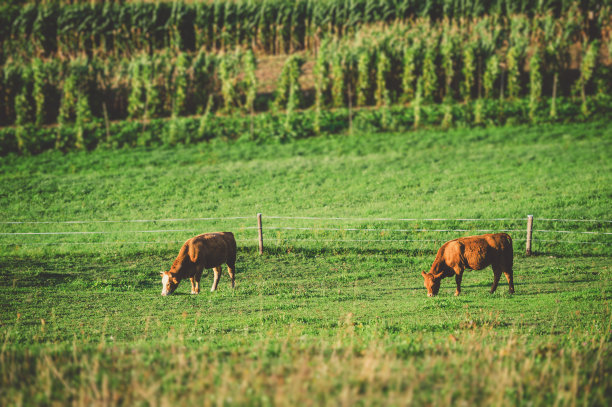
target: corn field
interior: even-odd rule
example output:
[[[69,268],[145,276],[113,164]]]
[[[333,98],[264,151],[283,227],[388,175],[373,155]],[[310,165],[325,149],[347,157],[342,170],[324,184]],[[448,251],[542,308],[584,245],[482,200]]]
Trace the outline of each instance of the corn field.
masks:
[[[612,8],[609,2],[539,2],[537,7],[528,2],[413,1],[327,0],[323,1],[243,0],[205,2],[48,2],[1,6],[0,126],[15,126],[19,145],[29,129],[56,124],[76,129],[76,146],[83,145],[81,134],[88,124],[99,121],[136,120],[201,115],[204,124],[212,113],[243,114],[266,111],[286,111],[288,124],[295,109],[314,109],[316,130],[325,108],[377,107],[386,123],[390,105],[407,105],[413,107],[415,127],[419,125],[423,105],[439,103],[446,105],[442,126],[447,127],[452,120],[452,106],[461,103],[473,106],[472,123],[482,123],[484,101],[514,102],[526,97],[531,121],[541,120],[543,104],[547,105],[546,117],[557,119],[559,96],[576,100],[584,117],[591,113],[591,98],[612,94]],[[274,53],[288,53],[272,94],[262,94],[258,81],[261,60]],[[310,79],[302,79],[303,69],[309,62],[313,67]],[[56,148],[65,148],[59,136]]]
[[[229,51],[238,46],[266,53],[289,53],[299,50],[315,50],[325,35],[344,35],[356,32],[364,25],[406,23],[418,18],[426,18],[431,21],[471,19],[489,15],[504,17],[521,14],[531,17],[548,13],[556,18],[572,10],[580,14],[593,14],[589,25],[601,24],[594,15],[609,18],[610,1],[585,0],[578,2],[555,0],[533,2],[526,0],[304,0],[268,0],[162,1],[141,2],[119,1],[58,1],[10,2],[0,6],[0,62],[9,58],[58,55],[97,54],[128,56],[141,52],[150,53],[168,48],[193,52],[201,49]]]

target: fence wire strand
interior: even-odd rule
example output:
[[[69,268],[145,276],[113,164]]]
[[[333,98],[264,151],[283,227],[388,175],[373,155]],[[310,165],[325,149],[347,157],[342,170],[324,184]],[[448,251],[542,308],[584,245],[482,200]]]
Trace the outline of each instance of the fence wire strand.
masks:
[[[385,222],[389,221],[406,222],[435,222],[444,221],[473,222],[482,221],[486,222],[511,221],[524,221],[526,218],[460,218],[456,219],[450,218],[374,218],[352,217],[303,217],[281,216],[265,216],[266,219],[303,220],[320,220],[369,221],[376,221]],[[252,219],[254,216],[238,216],[234,217],[207,217],[185,218],[150,219],[122,220],[69,220],[47,221],[0,221],[0,224],[83,224],[106,223],[151,223],[201,221],[236,220]],[[582,219],[566,219],[544,218],[536,218],[537,221],[558,222],[583,222],[606,223],[612,223],[612,220]]]
[[[415,229],[397,228],[319,227],[300,227],[271,225],[263,227],[263,231],[300,231],[323,232],[366,232],[409,233],[454,233],[475,232],[480,233],[503,232],[522,233],[527,229],[433,229],[421,228]],[[469,218],[452,219],[448,218],[374,218],[352,217],[302,217],[280,216],[265,216],[264,219],[283,220],[369,222],[511,222],[526,221],[526,218],[489,218],[485,219]],[[253,216],[237,216],[233,217],[205,217],[183,218],[119,220],[75,220],[53,221],[1,221],[0,225],[25,225],[50,224],[77,225],[81,224],[162,223],[212,221],[255,220]],[[105,235],[135,233],[151,234],[201,232],[201,229],[156,229],[152,230],[122,230],[110,231],[106,230],[90,231],[56,231],[0,232],[1,236],[66,235]],[[320,239],[316,238],[284,237],[277,236],[266,239],[267,243],[284,242],[356,242],[360,243],[377,242],[411,242],[434,243],[444,242],[448,239]],[[174,240],[172,241],[123,241],[75,242],[0,242],[0,246],[63,245],[106,245],[145,244],[175,244],[182,243],[186,240]],[[612,235],[612,232],[575,230],[532,229],[532,233],[569,235],[573,234],[588,235]],[[610,245],[612,242],[604,242],[565,240],[555,240],[531,238],[532,242],[563,244]],[[586,222],[606,224],[612,223],[612,220],[576,219],[536,218],[536,222]],[[258,229],[258,226],[243,226],[236,229],[241,231]],[[255,242],[259,239],[237,239],[238,242]],[[514,238],[515,241],[526,241],[526,239]]]

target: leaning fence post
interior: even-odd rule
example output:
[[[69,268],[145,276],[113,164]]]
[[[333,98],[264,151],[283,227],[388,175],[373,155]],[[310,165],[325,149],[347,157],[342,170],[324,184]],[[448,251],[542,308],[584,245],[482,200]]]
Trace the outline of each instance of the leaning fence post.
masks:
[[[527,227],[526,248],[526,255],[529,255],[528,256],[532,254],[531,247],[532,241],[533,221],[533,215],[528,215],[527,218]]]
[[[259,254],[263,254],[263,240],[262,221],[262,215],[263,214],[259,213],[257,214],[258,234],[259,250]]]

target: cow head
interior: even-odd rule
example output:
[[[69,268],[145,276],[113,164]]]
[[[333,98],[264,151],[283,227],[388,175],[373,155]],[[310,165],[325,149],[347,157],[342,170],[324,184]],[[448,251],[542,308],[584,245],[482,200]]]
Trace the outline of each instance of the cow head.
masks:
[[[172,294],[177,287],[179,283],[179,280],[174,277],[168,270],[167,272],[163,272],[161,273],[162,281],[162,290],[161,295],[164,296]]]
[[[428,297],[434,296],[438,294],[440,287],[441,280],[439,275],[437,276],[432,273],[426,273],[422,270],[422,275],[424,279],[424,284],[427,290]]]

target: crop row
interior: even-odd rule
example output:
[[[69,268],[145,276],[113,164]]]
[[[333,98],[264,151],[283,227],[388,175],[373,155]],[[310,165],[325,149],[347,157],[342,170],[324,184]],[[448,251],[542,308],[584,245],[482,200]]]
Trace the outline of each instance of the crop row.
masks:
[[[396,104],[420,104],[487,99],[513,100],[528,96],[534,109],[543,96],[552,96],[551,116],[556,117],[556,95],[581,97],[587,115],[586,95],[611,93],[610,68],[605,63],[611,53],[612,41],[583,39],[579,15],[557,19],[550,16],[531,19],[518,14],[508,19],[484,17],[467,26],[448,21],[432,24],[427,20],[417,20],[414,24],[361,30],[354,35],[324,40],[314,60],[312,92],[302,89],[304,57],[295,54],[288,57],[278,79],[274,100],[258,92],[257,61],[251,50],[217,54],[202,51],[195,53],[166,51],[150,55],[142,53],[130,58],[97,57],[59,58],[35,58],[28,63],[12,62],[4,64],[0,78],[0,125],[29,125],[86,123],[95,118],[110,120],[150,118],[199,114],[222,109],[224,113],[313,108],[318,112],[327,107],[366,106],[388,106]]]
[[[0,7],[0,62],[17,55],[24,56],[74,55],[85,52],[89,55],[103,53],[117,56],[130,55],[139,51],[151,52],[167,48],[184,51],[209,50],[227,50],[240,46],[268,53],[287,53],[303,49],[316,49],[319,40],[327,34],[342,35],[357,31],[364,24],[407,22],[417,18],[426,18],[436,22],[443,19],[469,19],[486,15],[501,17],[520,13],[530,16],[547,14],[558,17],[569,12],[588,16],[583,27],[591,34],[597,35],[598,26],[609,21],[611,1],[583,0],[579,2],[563,0],[532,1],[526,0],[312,0],[218,0],[213,1],[106,2],[98,1],[89,2],[55,1],[41,4],[37,1],[20,6],[10,2]]]
[[[259,142],[280,142],[311,137],[320,134],[338,134],[344,132],[370,133],[384,131],[404,131],[425,127],[443,128],[517,124],[529,122],[572,122],[585,120],[582,102],[566,98],[560,98],[557,108],[559,117],[550,118],[550,101],[538,102],[534,108],[529,99],[524,98],[502,103],[497,100],[481,100],[468,103],[460,103],[383,107],[379,109],[338,109],[319,112],[313,110],[278,113],[262,113],[254,115],[215,115],[208,112],[198,117],[177,117],[169,119],[134,120],[107,122],[99,119],[63,126],[38,128],[31,125],[0,128],[0,157],[12,153],[29,155],[51,150],[69,151],[108,148],[144,147],[195,143],[214,139]],[[607,94],[586,98],[591,120],[608,119],[612,99]]]

